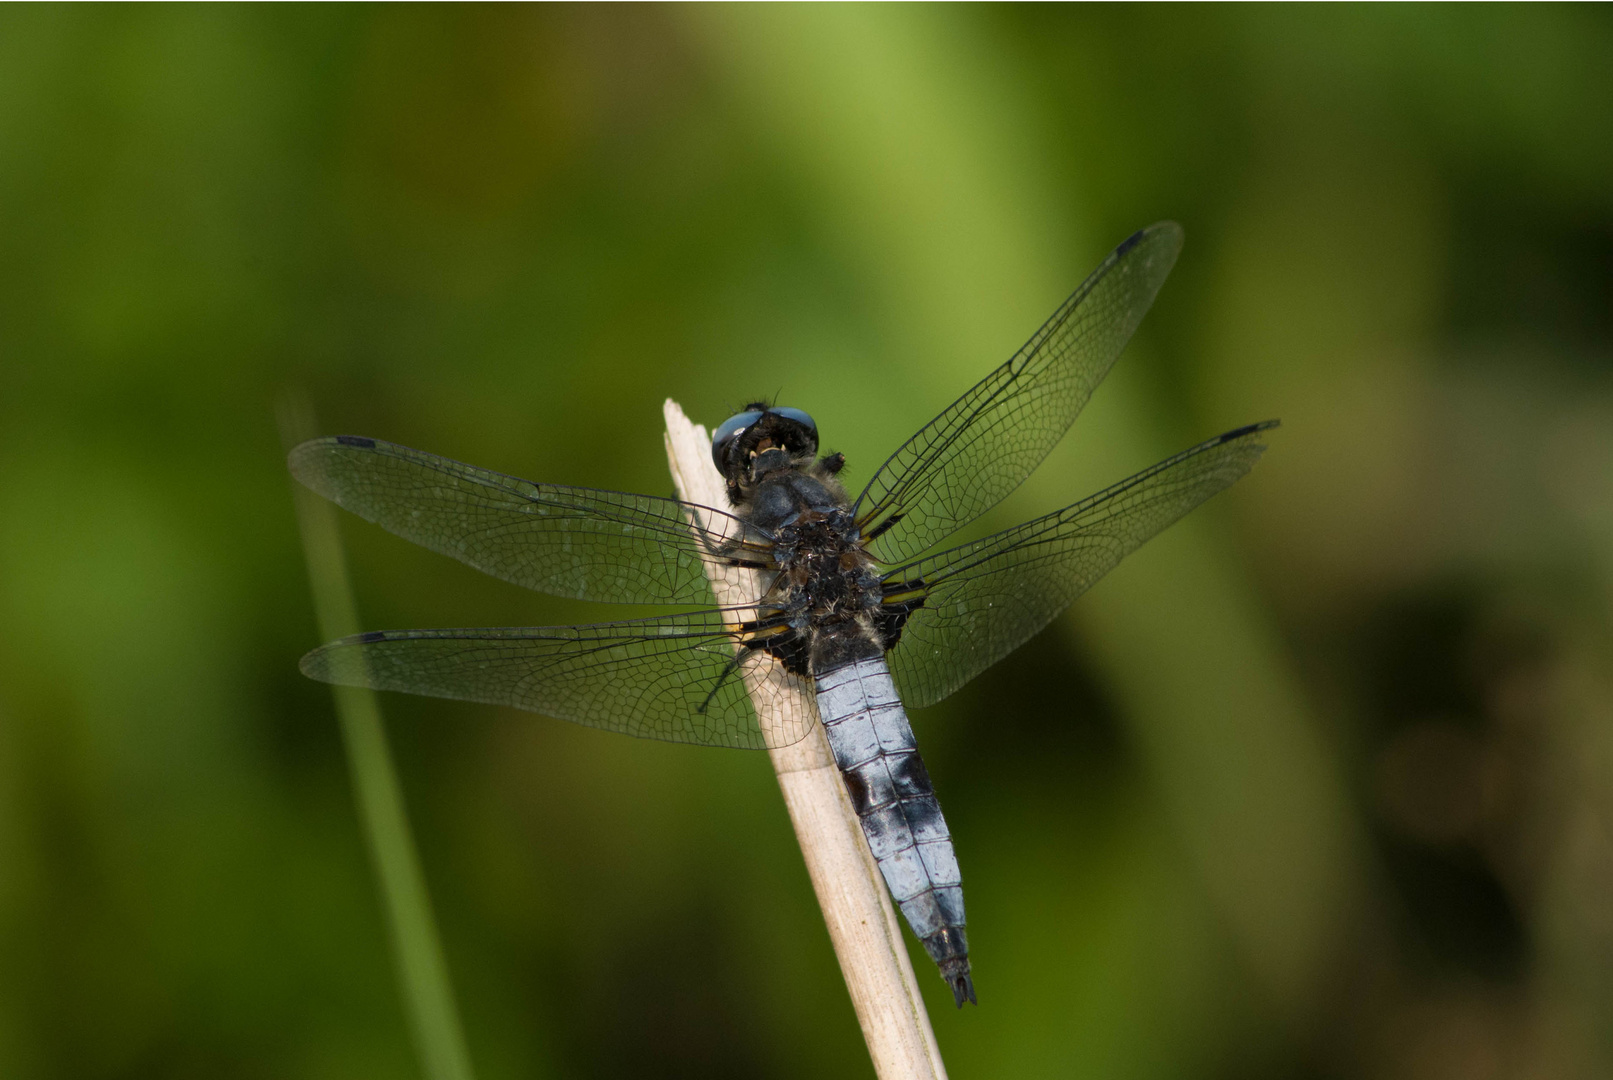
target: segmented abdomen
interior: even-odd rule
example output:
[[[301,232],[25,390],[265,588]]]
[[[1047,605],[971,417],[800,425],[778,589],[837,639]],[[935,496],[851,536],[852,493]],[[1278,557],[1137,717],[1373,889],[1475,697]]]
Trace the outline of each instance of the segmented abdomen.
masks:
[[[815,675],[819,709],[834,754],[871,849],[893,898],[952,988],[959,1005],[975,998],[969,971],[961,879],[949,832],[884,659],[863,659]]]

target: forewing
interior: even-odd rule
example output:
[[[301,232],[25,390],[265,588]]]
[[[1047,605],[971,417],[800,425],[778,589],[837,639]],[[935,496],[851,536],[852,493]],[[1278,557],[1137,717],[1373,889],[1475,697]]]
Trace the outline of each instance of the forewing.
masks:
[[[906,442],[876,473],[858,499],[856,514],[865,536],[877,534],[868,549],[882,562],[897,563],[917,556],[992,507],[1024,481],[1064,435],[1133,334],[1174,263],[1182,243],[1181,228],[1166,221],[1132,235],[1112,253],[1012,358],[981,381]]]
[[[686,505],[670,499],[602,490],[536,483],[382,441],[348,435],[306,441],[291,451],[287,464],[297,479],[326,498],[397,535],[507,581],[550,594],[606,602],[700,604],[713,601],[700,556],[743,534],[738,520],[718,510],[706,510],[706,520],[727,528],[723,536],[696,529]]]
[[[887,606],[923,601],[909,617],[888,660],[902,699],[911,708],[923,707],[943,699],[1033,636],[1128,554],[1182,516],[1247,473],[1265,448],[1258,436],[1276,424],[1269,422],[1232,431],[1185,451],[1075,505],[1017,527],[894,570],[885,577]]]
[[[752,666],[780,667],[765,653],[745,651],[736,670],[735,613],[715,609],[686,615],[568,627],[388,631],[358,635],[322,646],[302,657],[302,673],[321,681],[514,707],[605,730],[659,740],[741,748],[787,745],[805,735],[807,717],[795,714],[766,716],[766,738],[743,679]]]

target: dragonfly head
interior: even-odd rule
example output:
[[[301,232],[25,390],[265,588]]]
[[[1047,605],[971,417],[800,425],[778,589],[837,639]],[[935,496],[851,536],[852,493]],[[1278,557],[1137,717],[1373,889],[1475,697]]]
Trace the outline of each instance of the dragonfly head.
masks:
[[[802,410],[756,403],[730,418],[714,431],[712,445],[713,461],[733,493],[749,488],[773,471],[793,467],[804,459],[810,462],[818,448],[817,428],[812,418]]]

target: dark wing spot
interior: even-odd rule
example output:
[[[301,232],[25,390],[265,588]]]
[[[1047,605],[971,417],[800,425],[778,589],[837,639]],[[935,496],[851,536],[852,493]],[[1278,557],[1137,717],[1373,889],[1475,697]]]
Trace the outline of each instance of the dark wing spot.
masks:
[[[773,636],[752,640],[741,639],[741,643],[752,650],[759,649],[780,661],[788,672],[804,676],[808,674],[810,658],[810,642],[806,635],[793,629]]]
[[[365,449],[374,449],[376,440],[366,437],[344,435],[337,435],[336,440],[337,444]]]
[[[914,611],[924,606],[926,585],[923,579],[912,579],[904,582],[882,581],[883,596],[892,598],[912,595],[910,599],[885,599],[875,614],[876,626],[881,636],[884,648],[888,651],[897,646],[904,624]]]
[[[372,643],[387,640],[387,634],[384,632],[365,632],[356,636],[355,641],[359,643]]]
[[[1272,429],[1281,425],[1279,420],[1270,420],[1245,426],[1225,433],[1218,438],[1217,443],[1226,443],[1253,433]]]
[[[864,534],[862,539],[865,544],[875,539],[902,520],[905,514],[898,512],[877,525],[870,531]]]
[[[1138,230],[1121,243],[1116,249],[1115,254],[1118,257],[1124,255],[1140,243],[1144,237],[1146,230]]]

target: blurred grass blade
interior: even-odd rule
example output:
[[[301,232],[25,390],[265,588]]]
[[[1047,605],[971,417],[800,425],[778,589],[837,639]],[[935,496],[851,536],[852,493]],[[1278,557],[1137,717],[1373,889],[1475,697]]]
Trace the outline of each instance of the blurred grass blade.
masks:
[[[385,906],[401,991],[425,1076],[432,1080],[469,1080],[473,1075],[441,947],[375,695],[365,688],[334,686],[333,691],[361,822]],[[295,482],[292,486],[321,638],[326,641],[358,632],[358,625],[333,506]],[[282,438],[288,448],[316,434],[311,410],[304,399],[287,393],[279,403],[278,416]]]

